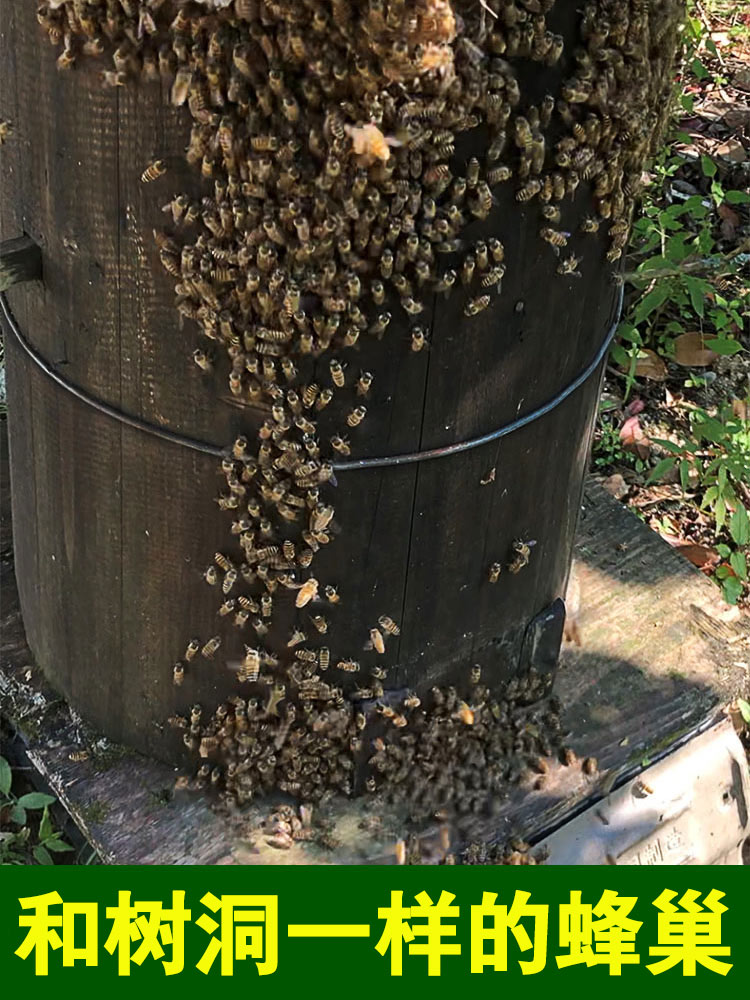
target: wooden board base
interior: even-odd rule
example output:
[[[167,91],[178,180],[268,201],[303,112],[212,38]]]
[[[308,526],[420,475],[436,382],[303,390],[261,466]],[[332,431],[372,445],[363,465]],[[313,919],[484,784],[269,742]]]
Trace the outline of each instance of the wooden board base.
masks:
[[[580,756],[596,756],[600,770],[588,777],[579,765],[554,767],[541,790],[520,784],[490,820],[475,821],[462,829],[461,840],[502,842],[517,834],[532,843],[703,728],[747,682],[750,657],[750,629],[747,618],[730,624],[721,620],[717,588],[590,479],[586,487],[576,546],[575,580],[579,591],[581,646],[565,646],[556,686],[569,742]],[[18,605],[11,558],[6,541],[1,564],[2,597],[0,663],[0,709],[26,737],[29,756],[106,862],[117,864],[352,864],[395,863],[394,844],[403,831],[399,814],[382,809],[374,819],[371,803],[334,800],[324,808],[338,846],[332,849],[300,842],[287,851],[268,847],[256,829],[274,805],[270,800],[229,816],[214,809],[208,796],[175,789],[176,771],[103,740],[47,688],[26,646]],[[427,860],[441,857],[430,830],[419,841]],[[3,473],[3,497],[7,499],[7,472]]]

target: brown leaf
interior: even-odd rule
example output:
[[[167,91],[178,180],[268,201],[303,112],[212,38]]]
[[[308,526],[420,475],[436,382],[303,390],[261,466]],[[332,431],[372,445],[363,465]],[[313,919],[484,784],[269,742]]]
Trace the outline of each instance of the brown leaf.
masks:
[[[717,211],[720,217],[724,220],[730,222],[733,227],[737,227],[740,222],[740,218],[737,212],[732,209],[728,204],[723,203],[718,206]]]
[[[646,437],[639,423],[637,415],[625,420],[619,431],[619,435],[625,450],[633,452],[642,459],[647,458],[650,450],[650,443]]]
[[[667,369],[663,360],[651,350],[642,350],[637,358],[635,368],[635,373],[636,377],[643,377],[659,381],[665,380],[667,375]]]
[[[710,569],[720,562],[720,557],[716,550],[710,547],[695,543],[689,542],[679,537],[660,532],[660,536],[672,547],[678,551],[694,565],[701,569]]]
[[[734,415],[741,420],[747,421],[749,417],[749,411],[748,402],[740,399],[732,399],[732,411]]]
[[[735,163],[741,163],[747,160],[747,153],[742,143],[732,137],[730,139],[716,147],[714,151],[715,155]]]
[[[625,409],[625,413],[628,417],[637,415],[645,409],[645,404],[641,398],[636,397],[629,403]]]
[[[716,550],[710,547],[695,543],[683,542],[676,547],[678,551],[694,565],[701,569],[709,569],[718,564],[720,557]]]
[[[674,359],[676,363],[685,366],[698,367],[710,365],[717,357],[716,353],[705,347],[705,341],[703,336],[699,331],[683,333],[674,340]]]
[[[602,481],[602,486],[610,495],[619,500],[625,497],[629,491],[629,487],[620,473],[615,473]]]

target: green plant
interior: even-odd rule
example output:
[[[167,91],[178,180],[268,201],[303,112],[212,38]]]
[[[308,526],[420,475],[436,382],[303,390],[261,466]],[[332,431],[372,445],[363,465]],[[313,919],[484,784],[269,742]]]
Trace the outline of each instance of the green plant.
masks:
[[[638,361],[645,349],[651,348],[668,358],[674,357],[674,338],[685,332],[699,328],[705,335],[705,347],[721,355],[731,355],[743,349],[734,332],[743,328],[745,313],[741,299],[727,293],[728,279],[745,262],[748,254],[720,255],[715,252],[711,201],[695,194],[681,203],[665,205],[664,186],[686,160],[664,149],[653,168],[654,180],[646,191],[641,217],[634,224],[629,258],[638,264],[624,276],[637,292],[619,328],[611,356],[626,373],[626,399],[636,380]],[[711,183],[711,198],[716,205],[750,203],[750,193],[731,190],[725,192],[716,175],[716,165],[704,155],[701,162],[703,173]]]
[[[748,513],[750,473],[750,421],[738,413],[747,412],[750,397],[746,405],[735,410],[728,403],[713,415],[696,406],[689,411],[690,434],[679,443],[652,438],[653,442],[668,452],[668,456],[659,461],[650,474],[649,482],[660,478],[677,467],[683,492],[696,488],[701,495],[701,508],[709,510],[714,520],[716,537],[720,540],[716,549],[722,561],[716,568],[715,575],[720,582],[725,600],[733,604],[738,601],[748,581],[748,548],[750,544],[750,517]]]
[[[616,465],[633,467],[638,471],[643,471],[646,465],[632,452],[625,449],[619,432],[618,426],[606,412],[600,414],[595,434],[592,452],[593,466],[600,469]]]
[[[29,848],[33,857],[39,864],[46,865],[54,864],[51,853],[61,853],[74,849],[62,839],[61,833],[54,830],[48,807],[56,801],[54,797],[43,793],[31,792],[17,797],[12,792],[12,772],[9,762],[0,755],[0,816],[3,825],[8,825],[17,829],[0,830],[0,864],[27,864]],[[32,831],[28,824],[28,812],[40,809],[42,813],[39,820],[36,843],[32,844]]]

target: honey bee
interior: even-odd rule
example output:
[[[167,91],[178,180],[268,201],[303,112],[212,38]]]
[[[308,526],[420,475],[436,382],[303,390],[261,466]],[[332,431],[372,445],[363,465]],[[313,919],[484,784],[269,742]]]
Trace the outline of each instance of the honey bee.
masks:
[[[578,268],[582,258],[572,254],[562,260],[561,261],[557,268],[557,274],[566,275],[576,277],[581,277],[581,274]]]
[[[259,650],[245,645],[245,653],[238,674],[238,681],[245,682],[255,683],[258,679],[260,671],[261,659]]]
[[[239,575],[237,570],[233,567],[226,572],[222,585],[222,591],[224,595],[228,595],[236,583]]]
[[[535,540],[524,541],[520,540],[515,540],[512,545],[512,550],[515,554],[513,559],[508,565],[508,570],[515,575],[529,563],[531,554],[531,548],[536,544]]]
[[[400,628],[393,619],[388,616],[383,615],[378,618],[378,623],[381,629],[382,629],[389,635],[396,636],[400,634]]]
[[[596,233],[599,228],[599,219],[594,216],[585,216],[580,223],[580,231],[584,233]]]
[[[488,307],[491,300],[491,295],[483,295],[478,297],[468,300],[464,309],[464,316],[471,317],[476,315]]]
[[[321,615],[311,616],[311,621],[319,633],[323,634],[327,633],[329,626],[327,619]]]
[[[116,87],[125,86],[127,82],[127,73],[120,71],[111,71],[107,70],[100,73],[100,78],[103,84],[110,87]]]
[[[330,440],[332,447],[339,453],[345,456],[349,456],[351,453],[350,445],[347,439],[338,435],[334,435]]]
[[[188,663],[193,659],[200,649],[201,645],[200,641],[197,639],[193,639],[189,642],[183,657]]]
[[[391,147],[397,147],[403,144],[394,137],[386,137],[374,123],[368,123],[361,127],[345,125],[344,130],[350,139],[352,144],[351,152],[358,157],[358,162],[363,166],[368,166],[377,161],[384,163],[388,161],[391,155]]]
[[[368,333],[369,333],[380,338],[382,337],[390,322],[392,317],[390,312],[384,311],[378,315],[368,328]]]
[[[467,703],[463,701],[459,701],[458,706],[453,716],[466,725],[473,725],[475,720],[475,716],[474,712]]]
[[[204,572],[204,580],[211,586],[217,585],[219,578],[218,571],[214,565],[210,565]]]
[[[344,672],[352,673],[360,671],[360,664],[356,661],[349,659],[345,659],[337,662],[336,664],[336,668]]]
[[[218,611],[218,615],[224,617],[231,613],[235,609],[236,605],[236,599],[228,599],[222,603]]]
[[[414,327],[411,332],[411,350],[414,352],[419,352],[425,348],[428,344],[428,340],[424,328],[420,327]]]
[[[493,584],[497,582],[501,573],[502,566],[499,562],[495,562],[490,565],[489,571],[489,575],[488,573],[489,582]]]
[[[167,169],[164,160],[158,159],[149,164],[143,171],[140,178],[142,183],[147,183],[152,182],[165,174]]]
[[[332,604],[338,604],[340,600],[336,587],[329,584],[324,587],[324,594],[327,601]]]
[[[353,428],[359,426],[366,414],[366,407],[360,405],[348,413],[347,418],[347,425]]]
[[[184,680],[184,673],[185,675],[184,665],[180,662],[176,662],[173,668],[173,683],[177,686],[181,686]]]
[[[443,293],[447,296],[455,284],[458,275],[454,269],[447,269],[437,281],[434,288],[436,293]]]
[[[545,241],[551,244],[555,248],[566,247],[570,233],[568,233],[556,230],[550,227],[543,227],[539,232],[540,237]]]
[[[583,762],[582,767],[583,773],[589,776],[596,774],[598,770],[598,764],[596,758],[592,757],[586,757]]]
[[[345,384],[345,378],[344,369],[341,363],[337,359],[332,359],[329,365],[332,381],[337,388],[343,388]]]
[[[382,632],[377,628],[372,628],[370,631],[370,638],[365,648],[368,649],[373,649],[381,655],[385,653],[385,642]]]
[[[214,636],[206,642],[200,651],[203,657],[209,659],[213,658],[220,646],[222,641],[220,636]]]
[[[409,693],[404,699],[403,705],[407,708],[414,709],[419,707],[421,704],[421,699],[413,693]]]
[[[321,672],[324,672],[328,670],[330,665],[330,651],[328,647],[321,647],[318,652],[318,667]]]
[[[295,604],[298,609],[304,607],[309,603],[317,598],[319,584],[317,580],[311,577],[305,582],[299,590],[296,597]]]
[[[505,273],[505,266],[501,264],[490,269],[482,276],[481,285],[484,288],[496,286],[498,291]]]
[[[374,377],[372,373],[367,371],[361,372],[356,388],[357,395],[366,397],[370,390]]]
[[[542,190],[543,182],[535,178],[529,181],[521,188],[516,193],[516,197],[517,201],[524,203],[530,200],[537,195]]]

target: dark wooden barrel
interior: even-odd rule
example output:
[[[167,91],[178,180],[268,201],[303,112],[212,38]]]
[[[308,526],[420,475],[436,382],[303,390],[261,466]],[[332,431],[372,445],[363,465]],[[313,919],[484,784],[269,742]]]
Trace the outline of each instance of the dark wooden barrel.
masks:
[[[242,635],[224,630],[201,574],[216,550],[227,551],[228,519],[212,502],[222,483],[215,458],[140,432],[80,401],[39,370],[6,331],[16,570],[28,640],[40,667],[77,710],[110,737],[161,757],[174,757],[176,744],[163,725],[166,717],[196,701],[214,705],[236,689],[235,677],[220,664],[242,654]],[[42,249],[44,279],[12,287],[6,297],[15,323],[37,352],[69,382],[120,411],[221,447],[259,423],[230,402],[224,368],[205,378],[190,359],[197,340],[192,323],[181,323],[174,306],[173,280],[162,270],[151,230],[165,228],[162,206],[180,190],[201,194],[201,181],[183,160],[190,125],[187,109],[170,107],[158,82],[103,88],[97,64],[83,61],[67,74],[56,69],[57,52],[38,29],[32,4],[6,4],[0,40],[2,117],[13,124],[2,150],[2,239],[28,234]],[[330,610],[332,656],[358,656],[366,666],[376,659],[362,648],[379,616],[390,615],[402,631],[387,643],[388,686],[424,689],[456,681],[478,663],[493,686],[528,668],[549,669],[560,643],[559,600],[564,592],[600,382],[601,364],[580,387],[547,415],[492,443],[438,459],[373,469],[341,471],[331,492],[339,532],[315,559],[316,578],[337,585],[342,601]],[[590,185],[582,182],[573,199],[564,200],[559,228],[572,233],[566,252],[581,256],[580,276],[558,274],[559,259],[540,238],[540,204],[517,202],[514,183],[499,186],[489,218],[473,222],[462,237],[469,241],[493,235],[504,241],[506,271],[501,295],[475,319],[464,318],[465,292],[431,297],[429,350],[412,352],[406,321],[393,322],[384,340],[364,337],[348,357],[350,381],[362,368],[375,374],[365,422],[351,433],[353,457],[394,456],[456,444],[493,431],[551,400],[591,363],[613,322],[618,293],[606,255],[607,234],[581,235],[578,222],[591,209]],[[172,684],[172,665],[193,635],[205,638],[227,632],[219,658],[189,670],[179,690]],[[525,62],[519,70],[525,102],[558,92],[570,59],[549,68]],[[574,38],[578,28],[577,3],[564,2],[551,13],[554,29]],[[295,610],[290,596],[270,640],[283,651]],[[514,541],[533,541],[529,564],[516,574],[508,571]],[[155,183],[140,183],[143,167],[158,157],[169,171]],[[504,567],[496,584],[487,575],[495,561]]]

